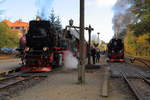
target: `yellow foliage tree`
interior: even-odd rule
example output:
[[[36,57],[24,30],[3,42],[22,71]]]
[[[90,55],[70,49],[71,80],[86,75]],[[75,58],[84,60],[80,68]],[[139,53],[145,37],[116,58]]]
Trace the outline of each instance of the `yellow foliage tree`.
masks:
[[[134,35],[134,32],[130,29],[128,29],[127,33],[124,40],[125,50],[126,54],[136,56],[150,56],[150,41],[149,43],[150,34],[145,34],[138,36],[138,37]]]
[[[148,40],[150,38],[150,34],[144,34],[138,37],[137,38],[137,43],[139,44],[138,51],[140,54],[140,55],[149,56],[150,54],[150,44]]]
[[[129,55],[136,55],[135,49],[136,50],[135,46],[136,42],[135,43],[136,39],[134,36],[132,31],[129,30],[131,29],[129,29],[126,35],[124,40],[125,52]]]

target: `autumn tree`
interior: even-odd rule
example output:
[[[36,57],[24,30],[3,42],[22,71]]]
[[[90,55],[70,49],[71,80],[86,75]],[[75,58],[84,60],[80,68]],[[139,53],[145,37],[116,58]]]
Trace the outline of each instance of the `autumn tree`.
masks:
[[[18,38],[17,33],[11,31],[6,23],[2,22],[0,22],[0,48],[13,48],[17,47],[19,39]]]
[[[125,44],[126,52],[127,52],[132,55],[141,56],[150,56],[150,0],[136,0],[132,6],[130,10],[131,10],[131,11],[136,17],[136,18],[135,22],[128,26],[127,31],[128,29],[125,39]]]

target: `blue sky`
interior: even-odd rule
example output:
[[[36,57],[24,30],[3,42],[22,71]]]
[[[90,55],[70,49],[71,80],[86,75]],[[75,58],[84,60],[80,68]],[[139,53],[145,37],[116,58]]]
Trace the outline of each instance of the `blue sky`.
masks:
[[[91,33],[93,34],[97,34],[95,33],[100,32],[100,39],[105,40],[103,41],[107,42],[111,39],[113,35],[112,24],[112,20],[113,14],[112,7],[116,1],[117,0],[85,0],[85,26],[88,26],[90,23],[93,28],[94,28],[94,32]],[[5,10],[3,17],[2,15],[1,17],[9,19],[13,21],[18,20],[16,19],[21,19],[24,21],[28,21],[34,19],[37,14],[38,5],[37,4],[37,0],[6,0],[4,3],[0,4],[0,10],[3,9]],[[60,16],[62,23],[63,27],[68,24],[68,20],[71,19],[75,20],[74,21],[74,25],[79,25],[79,0],[41,0],[44,1],[51,1],[49,5],[48,3],[49,8],[47,9],[54,9],[56,15]],[[87,38],[87,33],[85,33],[85,34]]]

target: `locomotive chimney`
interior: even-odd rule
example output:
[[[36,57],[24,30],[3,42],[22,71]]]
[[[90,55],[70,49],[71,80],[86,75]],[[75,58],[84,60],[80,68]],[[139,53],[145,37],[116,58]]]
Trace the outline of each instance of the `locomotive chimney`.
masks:
[[[37,16],[36,17],[36,21],[41,21],[42,20],[41,17]]]

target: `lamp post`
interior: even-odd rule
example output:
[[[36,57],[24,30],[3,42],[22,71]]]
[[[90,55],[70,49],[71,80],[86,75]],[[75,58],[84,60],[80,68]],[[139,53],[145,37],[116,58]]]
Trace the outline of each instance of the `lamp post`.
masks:
[[[78,82],[81,84],[85,82],[85,75],[82,73],[84,73],[84,69],[86,68],[82,68],[83,66],[81,62],[84,62],[81,60],[85,60],[84,59],[81,59],[81,56],[83,58],[83,56],[81,48],[82,50],[83,46],[81,42],[81,35],[80,31],[81,33],[81,27],[75,26],[73,24],[74,21],[71,19],[69,21],[69,26],[66,26],[66,31],[67,29],[67,27],[76,29],[76,28],[80,29],[79,35],[80,35],[79,39],[80,41],[79,40],[80,44],[79,42],[80,46],[80,50],[79,49],[80,55],[79,53],[80,61],[79,59],[78,70]],[[82,55],[81,55],[81,54],[82,54]]]
[[[91,27],[91,25],[88,26],[90,27],[86,27],[86,31],[87,29],[89,34],[89,39],[88,52],[88,64],[91,64],[91,31],[95,30]]]
[[[99,35],[100,33],[98,31],[97,35],[98,33],[98,45],[99,43]]]
[[[69,25],[72,26],[73,26],[74,21],[72,20],[74,19],[70,19],[69,21]]]
[[[84,55],[85,53],[83,49],[84,49],[84,40],[85,42],[84,38],[84,34],[82,33],[81,34],[81,27],[75,26],[73,24],[74,21],[71,19],[69,21],[69,26],[66,26],[65,30],[65,34],[67,32],[67,28],[74,28],[80,35],[80,51],[79,49],[80,55],[80,59],[78,67],[78,80],[80,84],[86,83],[85,82],[85,72],[84,59]],[[89,34],[89,45],[88,49],[89,53],[90,53],[90,49],[91,39],[91,32],[94,30],[91,26],[90,24],[89,27],[85,27],[84,29],[84,26],[82,32],[85,31],[83,30],[88,30]],[[80,29],[80,32],[79,32],[75,29]],[[88,58],[89,63],[88,64],[90,63],[90,58]],[[88,57],[90,57],[90,54],[89,55]]]
[[[69,21],[69,26],[66,26],[65,30],[65,34],[67,32],[67,28],[73,28],[78,32],[80,36],[79,37],[79,48],[80,46],[79,52],[79,56],[80,60],[79,58],[78,71],[78,82],[81,84],[85,83],[85,74],[84,59],[84,50],[83,52],[84,47],[83,49],[84,43],[84,28],[83,25],[84,25],[82,21],[82,25],[81,25],[81,23],[80,21],[80,27],[76,26],[73,25],[73,21],[74,22],[71,18]],[[79,32],[75,29],[80,29],[80,31]],[[81,26],[82,26],[83,28],[83,29],[82,31]]]

